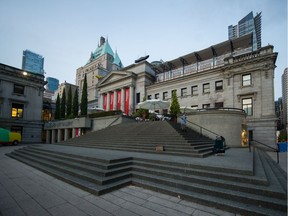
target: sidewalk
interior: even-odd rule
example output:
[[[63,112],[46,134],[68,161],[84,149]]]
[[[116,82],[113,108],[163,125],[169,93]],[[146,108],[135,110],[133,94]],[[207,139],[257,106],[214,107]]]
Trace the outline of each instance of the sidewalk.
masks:
[[[0,146],[0,216],[20,216],[24,215],[33,216],[46,216],[50,215],[57,216],[62,216],[66,215],[73,216],[140,216],[186,216],[190,215],[195,216],[211,216],[215,215],[228,216],[236,215],[219,210],[182,200],[177,197],[170,196],[152,191],[133,186],[129,186],[101,196],[96,196],[63,182],[24,164],[5,156],[5,154],[14,150],[14,149],[24,147],[23,146]]]

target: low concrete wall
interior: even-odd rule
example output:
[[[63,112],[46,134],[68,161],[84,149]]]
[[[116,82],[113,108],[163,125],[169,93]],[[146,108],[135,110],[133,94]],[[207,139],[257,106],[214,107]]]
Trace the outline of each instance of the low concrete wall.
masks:
[[[192,124],[194,123],[203,127],[215,133],[224,137],[227,145],[230,147],[242,147],[242,140],[241,136],[243,124],[245,123],[246,116],[244,112],[231,110],[203,110],[187,113],[187,126],[190,127],[200,133],[200,128]],[[203,129],[202,130],[202,134],[212,139],[216,139],[216,135]]]
[[[91,119],[86,117],[81,117],[79,118],[63,120],[54,121],[48,122],[44,124],[44,130],[55,129],[75,128],[90,128],[91,126]]]
[[[92,126],[90,130],[90,132],[100,130],[105,128],[109,126],[115,125],[123,123],[135,121],[136,120],[132,119],[134,120],[126,118],[120,115],[115,115],[111,116],[103,117],[93,118],[92,121]]]

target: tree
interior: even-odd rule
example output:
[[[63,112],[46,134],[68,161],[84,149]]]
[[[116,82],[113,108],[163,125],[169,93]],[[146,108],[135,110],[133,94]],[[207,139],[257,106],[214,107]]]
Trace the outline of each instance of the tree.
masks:
[[[60,111],[61,109],[60,113],[60,117],[63,119],[65,119],[66,113],[65,114],[66,110],[66,96],[65,87],[64,87],[61,100],[61,107]]]
[[[175,89],[172,93],[172,99],[170,109],[170,114],[174,116],[175,118],[180,112],[180,107],[177,96],[176,91]]]
[[[69,88],[67,101],[67,105],[66,109],[67,107],[66,114],[68,118],[71,116],[72,112],[72,94],[71,85]]]
[[[78,91],[76,87],[73,100],[73,114],[72,112],[73,117],[77,117],[78,115],[78,105],[79,107],[78,98]]]
[[[59,93],[58,93],[56,101],[56,105],[55,116],[55,120],[56,120],[61,118],[60,113],[60,98]]]
[[[81,100],[81,105],[80,103],[81,109],[81,115],[86,116],[87,114],[87,107],[88,103],[87,92],[87,79],[86,74],[85,74],[83,86]]]

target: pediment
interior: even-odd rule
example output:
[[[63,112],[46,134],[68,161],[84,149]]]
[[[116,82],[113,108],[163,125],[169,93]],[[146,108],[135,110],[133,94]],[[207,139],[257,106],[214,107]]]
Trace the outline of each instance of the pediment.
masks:
[[[127,77],[129,77],[133,74],[131,72],[119,71],[114,71],[110,72],[107,76],[102,79],[104,80],[101,80],[100,85],[103,85],[117,81]]]

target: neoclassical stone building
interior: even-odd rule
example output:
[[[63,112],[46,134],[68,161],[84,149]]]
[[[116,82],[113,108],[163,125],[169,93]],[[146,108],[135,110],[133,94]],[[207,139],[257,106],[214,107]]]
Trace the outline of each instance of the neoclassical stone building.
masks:
[[[274,102],[274,72],[277,53],[273,52],[273,46],[269,45],[252,52],[252,34],[249,34],[232,40],[228,40],[199,51],[188,54],[166,62],[154,62],[150,63],[145,60],[141,62],[109,73],[97,84],[97,91],[99,100],[97,105],[107,110],[113,110],[120,109],[128,115],[132,114],[137,108],[137,104],[142,101],[143,97],[150,99],[157,98],[164,100],[171,100],[172,91],[176,91],[180,106],[198,109],[219,108],[223,107],[230,108],[237,108],[245,110],[247,116],[246,119],[247,129],[251,138],[264,143],[273,145],[276,141],[276,122]],[[218,126],[221,127],[221,121]]]
[[[46,83],[43,75],[33,73],[9,66],[10,65],[0,64],[0,127],[21,133],[22,137],[22,142],[27,143],[42,143],[42,130],[43,124],[42,119],[43,97],[44,87]]]

